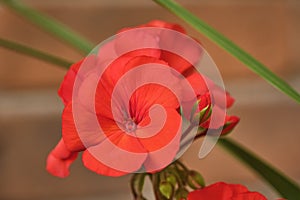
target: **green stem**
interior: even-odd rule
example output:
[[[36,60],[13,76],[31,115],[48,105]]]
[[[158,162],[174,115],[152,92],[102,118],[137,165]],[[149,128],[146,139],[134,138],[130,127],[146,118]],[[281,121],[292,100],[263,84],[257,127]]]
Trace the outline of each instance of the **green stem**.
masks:
[[[185,188],[185,176],[183,181],[182,177],[183,178],[179,172],[180,170],[176,164],[174,167],[174,169],[170,170],[170,174],[171,172],[175,177],[177,181],[179,187],[181,188]]]
[[[149,174],[145,173],[136,173],[138,174],[133,174],[130,184],[131,186],[131,190],[133,195],[135,199],[144,199],[143,194],[143,190],[145,179],[145,177]]]
[[[153,186],[153,190],[155,197],[156,200],[161,200],[160,196],[161,197],[159,190],[159,173],[155,173],[151,175],[152,184]]]
[[[45,30],[47,32],[51,33],[69,44],[74,47],[86,54],[90,52],[92,50],[93,46],[90,42],[61,23],[60,23],[52,18],[33,9],[25,5],[19,0],[0,0],[1,3],[5,5],[13,11],[30,21],[34,24]]]
[[[225,50],[235,57],[247,66],[253,71],[281,91],[295,100],[300,104],[300,94],[283,80],[277,76],[272,72],[265,66],[260,62],[253,57],[230,40],[200,19],[181,6],[175,2],[171,0],[153,0],[164,7],[177,16],[189,24],[198,31]]]
[[[175,164],[178,164],[184,171],[188,172],[189,170],[188,169],[181,161],[177,160],[176,159]]]
[[[229,139],[219,139],[218,143],[232,154],[243,162],[251,168],[268,182],[275,189],[281,194],[283,198],[290,200],[300,200],[300,189],[298,185],[276,169],[269,164],[258,157],[248,150],[241,146],[237,143]]]
[[[67,69],[72,65],[72,62],[67,61],[63,59],[38,50],[34,49],[30,47],[7,40],[0,38],[0,47],[4,47],[5,48],[16,52],[22,54],[33,57],[38,59],[64,68]]]
[[[136,177],[137,179],[136,174],[133,174],[130,181],[130,188],[132,193],[134,197],[135,200],[138,196],[138,191],[136,191],[136,185],[135,187],[136,183],[135,184],[136,180]]]

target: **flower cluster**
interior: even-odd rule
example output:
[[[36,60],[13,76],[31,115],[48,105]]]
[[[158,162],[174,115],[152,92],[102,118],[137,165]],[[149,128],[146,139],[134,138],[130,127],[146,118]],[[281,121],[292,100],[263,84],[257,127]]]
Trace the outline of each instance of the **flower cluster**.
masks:
[[[141,177],[149,174],[152,178],[165,173],[171,175],[168,181],[160,178],[157,184],[157,199],[186,198],[190,200],[199,199],[239,199],[248,195],[250,199],[265,199],[256,193],[248,192],[243,186],[229,185],[222,183],[205,187],[198,172],[177,168],[176,156],[182,145],[182,140],[189,132],[181,133],[183,121],[187,118],[190,126],[196,127],[196,138],[205,135],[211,130],[220,131],[221,135],[229,133],[239,121],[239,117],[226,115],[226,109],[232,106],[234,99],[220,87],[195,69],[194,65],[202,54],[201,49],[194,49],[187,45],[180,47],[183,52],[188,52],[194,60],[193,63],[189,62],[185,58],[160,48],[163,45],[177,45],[173,38],[167,37],[159,31],[154,34],[146,34],[139,32],[131,40],[117,36],[117,40],[106,44],[105,49],[112,49],[118,54],[117,58],[109,61],[103,59],[100,54],[88,56],[79,62],[74,64],[67,73],[58,92],[65,106],[62,116],[62,138],[49,155],[47,161],[47,171],[55,176],[64,177],[69,176],[69,167],[76,158],[79,152],[83,152],[82,160],[85,167],[99,174],[109,176],[121,176],[129,173],[146,172],[133,176],[133,188],[136,199],[144,199],[143,194],[138,195],[134,188],[135,182],[141,181]],[[196,99],[190,98],[183,88],[178,88],[181,84],[175,86],[180,93],[175,95],[171,89],[153,82],[145,84],[131,91],[130,84],[126,83],[121,84],[121,89],[116,92],[115,88],[126,73],[129,73],[141,66],[146,66],[150,64],[158,66],[164,65],[170,68],[172,73],[163,75],[164,79],[168,79],[169,83],[181,82],[183,78],[191,87]],[[156,20],[134,28],[127,28],[120,31],[120,33],[139,28],[160,28],[174,31],[186,35],[185,30],[179,25]],[[157,69],[148,73],[141,71],[134,75],[134,80],[127,78],[127,82],[133,81],[137,82],[151,77],[161,77],[164,72]],[[135,45],[133,40],[138,40],[144,43],[152,43],[155,48],[145,48],[127,52],[127,49]],[[101,75],[100,80],[97,79],[97,66],[104,62],[109,63]],[[93,114],[101,127],[102,135],[97,132],[91,122],[93,120]],[[131,154],[114,154],[115,149],[109,148],[109,143]],[[187,114],[181,110],[186,104],[194,105]],[[83,75],[81,73],[83,66],[87,66],[91,70]],[[192,189],[199,189],[190,193],[185,188],[185,182]],[[126,169],[116,167],[122,164],[126,162]],[[100,152],[100,159],[92,153],[96,151]],[[160,129],[156,130],[155,135],[151,135],[153,131],[160,124]],[[78,110],[83,120],[77,120]],[[79,78],[79,86],[74,87]],[[162,111],[156,105],[162,106],[164,110]],[[113,160],[111,165],[106,158]],[[95,102],[91,107],[89,100]],[[185,175],[180,174],[179,171],[185,171]],[[173,73],[172,70],[178,73],[180,77]],[[153,112],[160,113],[153,117]],[[77,113],[73,110],[76,105]],[[222,98],[226,100],[222,105]],[[74,101],[74,96],[79,97]],[[160,121],[165,121],[161,126]],[[135,154],[141,154],[138,158]],[[154,178],[153,183],[158,180]],[[114,94],[117,98],[113,98]]]

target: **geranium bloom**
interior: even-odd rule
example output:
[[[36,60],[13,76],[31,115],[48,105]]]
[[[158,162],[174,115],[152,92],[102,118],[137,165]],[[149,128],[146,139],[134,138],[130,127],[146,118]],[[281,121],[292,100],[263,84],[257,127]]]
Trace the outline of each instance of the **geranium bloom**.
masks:
[[[105,62],[101,56],[89,56],[84,60],[73,65],[68,72],[59,90],[59,94],[65,104],[65,108],[62,117],[62,138],[59,143],[50,154],[47,161],[47,170],[55,176],[64,177],[69,174],[69,166],[75,159],[78,152],[83,151],[82,159],[85,166],[89,169],[99,174],[111,176],[119,176],[142,169],[148,172],[154,172],[163,168],[172,162],[180,146],[182,119],[178,110],[181,105],[178,98],[188,101],[193,101],[184,88],[177,86],[177,82],[186,82],[190,84],[193,91],[198,99],[209,92],[213,94],[214,102],[208,105],[218,105],[217,92],[209,91],[210,87],[219,92],[220,89],[211,82],[208,88],[206,78],[202,77],[197,71],[193,70],[193,63],[197,61],[201,52],[184,46],[179,48],[184,52],[189,51],[193,61],[190,62],[170,52],[158,49],[162,45],[177,45],[175,41],[158,31],[157,33],[148,35],[138,31],[132,38],[117,38],[115,42],[108,43],[105,48],[112,49],[121,56],[109,63],[108,67],[104,70],[99,81],[97,67]],[[169,29],[185,33],[181,26],[160,21],[154,21],[139,27],[157,27]],[[135,45],[131,40],[139,40],[143,42],[153,44],[157,49],[152,48],[126,52],[130,48]],[[227,116],[216,123],[213,128],[221,128],[225,125],[226,132],[230,132],[236,123],[232,123],[226,129],[226,125],[233,120]],[[83,75],[79,73],[83,65],[92,69]],[[227,107],[233,104],[233,100],[228,94],[223,92],[227,99]],[[205,128],[209,128],[212,124],[207,118]],[[100,132],[94,123],[94,117],[101,130]],[[169,84],[167,88],[156,83]],[[173,70],[167,69],[161,66],[167,66]],[[134,74],[126,78],[126,74]],[[75,88],[77,79],[79,86]],[[144,80],[150,82],[145,85]],[[224,106],[220,105],[221,111]],[[95,102],[92,106],[90,102]],[[201,111],[201,105],[198,110]]]
[[[229,184],[222,182],[218,182],[216,183],[208,186],[201,189],[190,192],[187,198],[187,200],[201,200],[199,199],[208,200],[267,200],[263,195],[257,192],[252,192],[248,190],[245,186],[238,184]]]

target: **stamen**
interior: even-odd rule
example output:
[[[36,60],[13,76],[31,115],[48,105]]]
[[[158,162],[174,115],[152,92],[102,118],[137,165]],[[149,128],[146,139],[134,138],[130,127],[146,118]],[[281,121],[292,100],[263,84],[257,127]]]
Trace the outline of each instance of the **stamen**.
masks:
[[[132,119],[128,119],[124,121],[124,125],[126,130],[125,131],[130,133],[135,131],[137,127],[135,123]]]

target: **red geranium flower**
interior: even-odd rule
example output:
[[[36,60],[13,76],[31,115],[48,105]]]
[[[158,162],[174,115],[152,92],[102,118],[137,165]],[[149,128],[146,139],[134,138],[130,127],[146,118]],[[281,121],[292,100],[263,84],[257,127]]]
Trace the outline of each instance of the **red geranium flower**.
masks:
[[[137,88],[133,93],[129,94],[131,90],[130,85],[121,84],[121,89],[114,91],[115,87],[125,74],[130,72],[138,66],[152,64],[168,66],[182,74],[191,85],[199,99],[207,93],[213,93],[213,102],[208,105],[218,105],[217,92],[209,91],[207,85],[208,80],[194,70],[191,63],[177,55],[167,51],[156,49],[144,49],[122,54],[127,48],[135,44],[126,38],[118,38],[116,43],[108,43],[108,48],[115,48],[121,56],[109,64],[108,68],[103,73],[98,82],[96,69],[93,69],[83,76],[78,75],[82,66],[97,66],[101,61],[95,56],[89,56],[85,59],[71,66],[58,92],[64,103],[65,107],[62,117],[62,139],[47,158],[47,171],[53,175],[60,177],[66,177],[69,173],[69,167],[76,157],[78,152],[83,151],[82,159],[85,166],[89,169],[99,174],[111,176],[120,176],[143,168],[148,172],[154,172],[168,165],[174,158],[180,146],[181,117],[178,111],[180,104],[176,95],[169,89],[154,83],[145,84]],[[163,43],[167,45],[177,45],[172,39],[161,34],[158,39],[156,35],[146,35],[142,33],[134,36],[142,38],[143,42],[155,43],[158,47]],[[161,27],[184,33],[186,32],[181,26],[160,21],[153,21],[139,27]],[[237,118],[227,116],[225,120],[221,119],[214,128],[223,128],[228,132],[237,124]],[[148,76],[162,76],[163,71],[158,70],[146,75],[144,71],[137,71],[139,79],[126,79],[130,82],[137,82]],[[78,98],[75,102],[73,98],[75,79],[80,79],[80,85],[76,94]],[[191,58],[196,60],[201,52],[187,49],[183,46],[181,51],[191,51]],[[94,115],[104,134],[99,135],[92,121]],[[233,100],[226,92],[227,107],[233,104]],[[181,78],[167,74],[164,78],[177,81]],[[180,97],[188,99],[187,95],[183,92]],[[155,136],[150,134],[158,127],[163,128],[156,130]],[[206,122],[205,128],[210,127],[208,118]],[[95,85],[95,94],[89,89]],[[89,101],[94,101],[95,105],[91,108]],[[212,88],[216,91],[222,91],[217,86]],[[156,105],[163,106],[164,112],[159,109]],[[82,120],[75,119],[78,112]],[[113,94],[117,94],[118,98],[113,99]],[[92,152],[99,152],[98,157]],[[155,116],[151,116],[153,112],[157,112]],[[121,165],[124,165],[128,169],[123,169]],[[77,113],[73,113],[76,106]],[[165,114],[166,119],[162,119]],[[199,110],[203,109],[200,105]]]
[[[203,189],[196,190],[189,193],[187,200],[198,200],[202,199],[205,200],[267,200],[263,195],[257,192],[252,192],[248,190],[245,186],[238,184],[229,184],[222,182],[218,182],[216,183],[211,185],[203,188]]]

